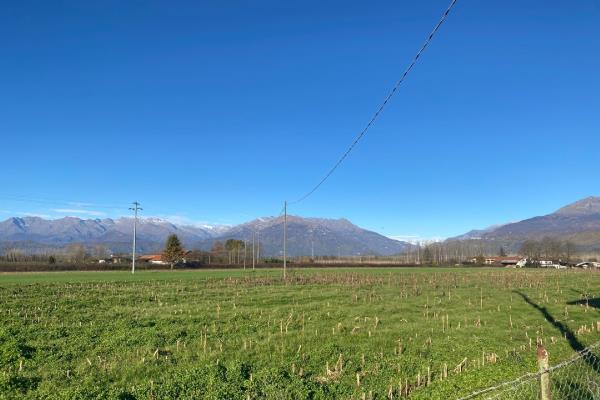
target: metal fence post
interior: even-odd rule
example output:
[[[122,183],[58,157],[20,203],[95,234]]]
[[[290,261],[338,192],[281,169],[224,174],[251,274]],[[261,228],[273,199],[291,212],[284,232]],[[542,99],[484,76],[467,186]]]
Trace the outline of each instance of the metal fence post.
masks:
[[[550,375],[548,371],[549,367],[549,360],[548,353],[542,345],[538,345],[537,350],[537,355],[538,363],[540,374],[541,396],[541,400],[551,400],[550,379]]]

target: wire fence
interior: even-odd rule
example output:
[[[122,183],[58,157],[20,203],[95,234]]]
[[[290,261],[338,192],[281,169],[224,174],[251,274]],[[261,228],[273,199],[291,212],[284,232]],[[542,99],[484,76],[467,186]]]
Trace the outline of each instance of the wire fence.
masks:
[[[458,400],[504,399],[527,400],[539,399],[546,400],[560,400],[564,399],[575,400],[600,400],[600,341],[584,349],[571,358],[553,366],[548,367],[541,356],[538,348],[538,359],[541,371],[524,375],[512,381],[505,382],[495,386],[480,390]],[[545,349],[541,348],[544,354]],[[547,355],[545,360],[547,364]]]

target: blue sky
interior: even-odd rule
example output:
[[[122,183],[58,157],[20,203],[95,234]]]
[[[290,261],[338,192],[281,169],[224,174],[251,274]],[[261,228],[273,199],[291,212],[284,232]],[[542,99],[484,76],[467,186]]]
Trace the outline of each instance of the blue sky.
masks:
[[[2,137],[0,218],[26,214],[113,217],[125,214],[129,201],[140,200],[146,215],[169,217],[175,220],[231,224],[278,213],[284,199],[295,200],[315,185],[362,129],[448,5],[448,1],[173,2],[112,1],[4,2],[0,22],[0,130]],[[383,115],[343,165],[320,190],[304,202],[290,208],[290,213],[304,216],[345,217],[362,226],[391,236],[446,237],[477,228],[546,213],[580,198],[599,194],[600,96],[600,4],[596,1],[509,1],[501,3],[459,0],[452,14]]]

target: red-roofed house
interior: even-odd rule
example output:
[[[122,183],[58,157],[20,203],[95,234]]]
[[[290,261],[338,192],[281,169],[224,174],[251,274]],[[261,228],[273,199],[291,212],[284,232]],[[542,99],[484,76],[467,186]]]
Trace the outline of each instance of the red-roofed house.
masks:
[[[147,262],[151,264],[164,265],[168,264],[167,263],[167,262],[162,260],[162,256],[159,254],[155,255],[144,255],[139,257],[138,260],[143,262]]]
[[[500,257],[502,256],[498,256],[496,257],[487,257],[485,260],[485,264],[490,265],[500,265],[508,267],[515,266],[519,264],[522,259],[522,257],[518,256],[508,256]]]

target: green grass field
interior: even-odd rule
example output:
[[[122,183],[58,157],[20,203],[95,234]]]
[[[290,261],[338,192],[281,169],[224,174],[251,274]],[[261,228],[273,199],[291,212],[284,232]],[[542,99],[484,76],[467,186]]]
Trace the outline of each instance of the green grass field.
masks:
[[[325,399],[398,398],[408,391],[411,398],[454,398],[480,388],[536,370],[535,343],[540,340],[549,351],[552,364],[569,357],[578,347],[599,341],[600,274],[589,271],[573,271],[421,268],[417,269],[320,269],[292,271],[286,282],[277,270],[141,272],[135,275],[119,272],[0,274],[0,399],[44,398],[49,399],[248,399]]]

